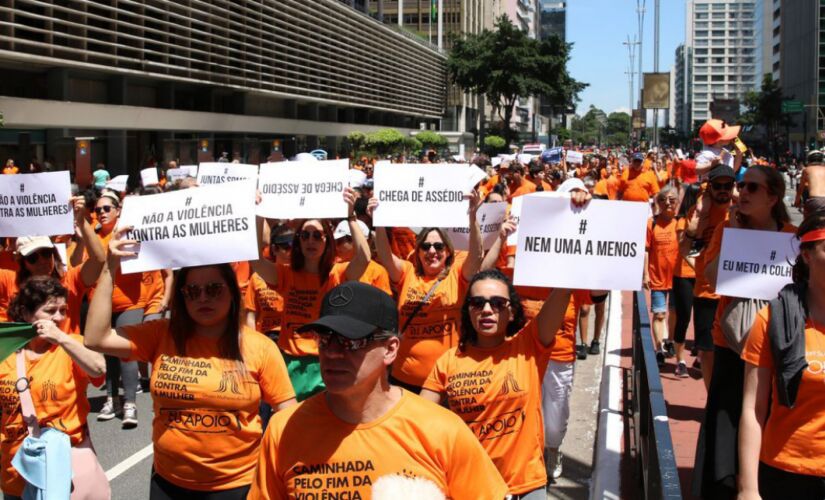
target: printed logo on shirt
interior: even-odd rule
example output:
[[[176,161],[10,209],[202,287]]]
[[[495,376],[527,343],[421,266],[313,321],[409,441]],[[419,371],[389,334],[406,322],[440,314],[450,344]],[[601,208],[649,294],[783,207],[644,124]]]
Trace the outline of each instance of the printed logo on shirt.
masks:
[[[219,434],[233,433],[241,430],[241,422],[236,411],[205,408],[179,409],[175,408],[161,408],[160,411],[162,420],[167,428],[189,432]]]
[[[57,401],[57,392],[55,383],[51,380],[47,380],[41,384],[41,392],[39,400],[40,403],[44,403],[49,400],[53,401]]]
[[[240,387],[240,380],[241,376],[238,370],[227,370],[222,372],[222,377],[218,389],[214,392],[223,393],[230,392],[233,394],[241,394]]]
[[[504,413],[490,418],[467,423],[479,440],[482,441],[501,438],[506,435],[519,432],[523,426],[525,418],[524,410],[520,408],[510,412]]]
[[[512,393],[523,392],[518,383],[512,371],[508,370],[507,375],[502,385],[499,395],[502,396]]]

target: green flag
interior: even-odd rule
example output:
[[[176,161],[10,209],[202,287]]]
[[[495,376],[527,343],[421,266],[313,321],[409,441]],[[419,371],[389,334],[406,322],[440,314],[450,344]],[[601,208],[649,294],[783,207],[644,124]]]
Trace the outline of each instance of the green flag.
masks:
[[[0,360],[4,360],[9,356],[29,342],[33,338],[37,336],[36,332],[33,325],[28,323],[13,323],[0,323]]]

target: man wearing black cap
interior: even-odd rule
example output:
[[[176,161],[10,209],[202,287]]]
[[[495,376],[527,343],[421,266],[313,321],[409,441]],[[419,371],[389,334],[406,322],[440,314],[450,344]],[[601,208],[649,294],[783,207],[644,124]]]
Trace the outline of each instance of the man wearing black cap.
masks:
[[[287,411],[278,412],[271,421],[263,439],[256,477],[249,495],[250,499],[310,497],[325,494],[337,498],[398,498],[397,493],[378,495],[379,491],[397,492],[399,487],[407,498],[442,498],[503,499],[507,493],[507,487],[496,468],[468,427],[453,413],[389,383],[388,368],[396,358],[399,346],[397,306],[391,297],[379,289],[358,282],[347,282],[332,289],[323,299],[320,318],[300,330],[315,333],[318,340],[321,375],[327,389]]]
[[[708,191],[701,196],[694,207],[688,212],[687,223],[680,240],[680,252],[686,259],[694,258],[695,280],[693,309],[694,319],[694,339],[705,384],[708,389],[712,372],[713,354],[712,328],[719,299],[714,289],[705,276],[705,267],[707,263],[704,258],[704,253],[693,256],[691,249],[702,248],[710,239],[716,227],[724,222],[731,204],[735,180],[734,170],[726,165],[717,165],[708,174]],[[677,351],[682,346],[677,345]]]

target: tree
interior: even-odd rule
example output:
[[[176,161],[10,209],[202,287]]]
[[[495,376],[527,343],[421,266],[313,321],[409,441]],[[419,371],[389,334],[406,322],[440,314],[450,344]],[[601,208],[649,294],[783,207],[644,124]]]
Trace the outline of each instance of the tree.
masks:
[[[389,128],[375,131],[367,134],[365,142],[366,146],[380,155],[385,155],[400,151],[405,146],[405,136],[395,129]]]
[[[772,74],[765,73],[760,90],[747,92],[743,100],[747,109],[742,118],[742,123],[746,125],[763,126],[765,133],[764,138],[772,157],[776,157],[781,149],[782,133],[791,123],[790,115],[782,113],[782,103],[783,99],[782,90],[778,82],[773,80]]]
[[[439,151],[448,145],[448,139],[442,135],[436,132],[428,130],[424,130],[416,134],[415,137],[420,143],[421,148],[434,149]]]
[[[489,156],[493,156],[503,152],[506,150],[507,142],[503,137],[495,135],[489,135],[484,138],[484,145],[485,153],[489,155]]]
[[[510,127],[515,105],[519,97],[544,96],[552,103],[571,103],[577,100],[577,95],[588,85],[577,81],[569,75],[566,68],[572,46],[554,35],[544,40],[533,39],[513,24],[504,14],[496,20],[494,30],[485,30],[477,34],[468,34],[456,40],[447,61],[447,69],[451,81],[467,92],[484,95],[500,118],[502,134],[506,140],[511,141],[516,137]]]

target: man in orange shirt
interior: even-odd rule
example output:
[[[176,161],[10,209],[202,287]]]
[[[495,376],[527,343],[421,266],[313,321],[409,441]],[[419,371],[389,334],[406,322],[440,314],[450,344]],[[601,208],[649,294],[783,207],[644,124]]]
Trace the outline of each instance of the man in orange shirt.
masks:
[[[430,498],[426,491],[457,499],[500,500],[508,494],[508,487],[473,433],[458,416],[446,409],[389,383],[388,369],[399,351],[397,307],[390,295],[364,283],[348,282],[334,288],[322,299],[321,318],[300,328],[316,334],[322,376],[327,390],[277,414],[271,420],[262,442],[257,471],[249,495],[249,500],[328,497],[349,498]]]
[[[536,192],[536,185],[529,181],[525,177],[525,170],[524,166],[518,163],[507,162],[501,164],[500,173],[508,186],[510,194],[507,202],[512,202],[513,198],[531,193]]]
[[[643,171],[642,164],[646,157],[641,153],[635,153],[632,158],[630,168],[623,173],[620,184],[617,199],[628,201],[648,202],[659,192],[659,183],[655,174],[649,171]]]

